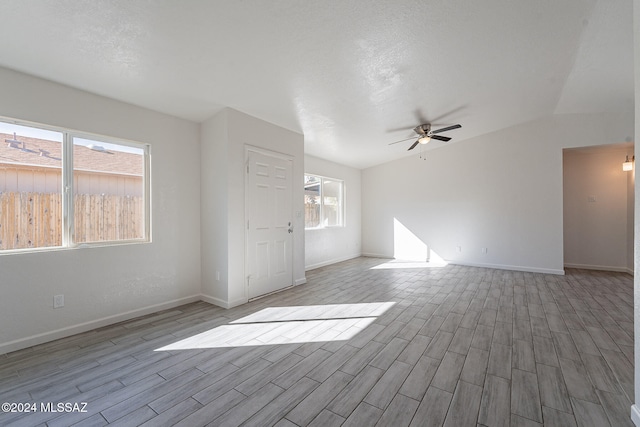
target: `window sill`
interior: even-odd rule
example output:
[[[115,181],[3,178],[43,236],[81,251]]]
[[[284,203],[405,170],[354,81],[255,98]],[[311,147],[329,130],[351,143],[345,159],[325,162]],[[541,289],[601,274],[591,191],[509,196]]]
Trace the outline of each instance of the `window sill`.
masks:
[[[74,250],[107,247],[142,244],[151,243],[151,240],[145,239],[141,239],[139,240],[113,241],[105,242],[80,243],[73,246],[59,246],[53,247],[31,248],[4,250],[0,251],[0,256],[11,255],[29,254],[51,252],[57,252]]]
[[[338,226],[328,226],[309,228],[305,228],[305,231],[326,230],[329,229],[342,229],[346,227],[344,225],[340,225]]]

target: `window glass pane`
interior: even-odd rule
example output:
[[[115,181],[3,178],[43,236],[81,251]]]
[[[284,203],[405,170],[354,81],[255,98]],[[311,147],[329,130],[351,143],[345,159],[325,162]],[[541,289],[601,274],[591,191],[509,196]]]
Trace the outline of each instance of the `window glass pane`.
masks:
[[[342,181],[325,179],[323,182],[323,199],[324,209],[323,214],[325,226],[337,226],[342,225],[342,208],[341,204],[342,196]]]
[[[145,149],[110,143],[73,137],[74,184],[74,239],[75,243],[128,240],[145,238],[145,215],[144,185]]]
[[[0,250],[62,246],[62,198],[61,194],[62,178],[62,166],[61,162],[63,133],[51,131],[36,128],[5,123],[0,123]]]
[[[320,224],[321,201],[320,197],[321,193],[320,189],[321,181],[319,177],[310,175],[305,175],[305,228],[311,228],[318,227]]]

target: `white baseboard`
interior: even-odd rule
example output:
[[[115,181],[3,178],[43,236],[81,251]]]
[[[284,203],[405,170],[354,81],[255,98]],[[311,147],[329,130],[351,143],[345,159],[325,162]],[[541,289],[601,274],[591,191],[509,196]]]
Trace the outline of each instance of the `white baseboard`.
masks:
[[[308,283],[307,282],[306,277],[301,277],[303,278],[296,279],[295,282],[295,286],[296,286]]]
[[[395,259],[394,257],[387,254],[367,253],[362,252],[361,256],[366,257],[376,258],[387,259]]]
[[[635,404],[631,406],[631,419],[636,426],[640,427],[640,408]]]
[[[233,308],[247,303],[248,301],[248,299],[243,297],[235,300],[230,301],[227,308]]]
[[[505,265],[497,264],[474,263],[459,261],[447,261],[449,264],[476,267],[498,269],[503,270],[518,271],[536,273],[540,273],[560,275],[564,275],[566,271],[557,269],[551,269],[534,267],[524,266]]]
[[[344,257],[336,258],[326,261],[319,263],[313,264],[306,266],[305,267],[305,271],[307,271],[326,266],[341,262],[360,257],[363,254],[353,254]]]
[[[0,355],[52,341],[88,331],[149,314],[176,307],[201,300],[200,294],[188,297],[182,298],[130,311],[67,327],[0,344]]]
[[[604,271],[621,272],[627,273],[631,275],[635,275],[633,269],[626,267],[594,265],[580,264],[568,263],[564,263],[565,268],[570,268],[583,269]]]
[[[227,309],[228,309],[247,303],[248,301],[246,298],[242,298],[232,301],[231,302],[214,297],[205,294],[201,294],[200,297],[201,300],[210,304]]]
[[[561,275],[565,274],[564,270],[542,268],[526,266],[505,265],[499,264],[479,263],[445,260],[448,264],[476,267],[497,269],[515,271],[519,271],[536,273],[540,273]],[[383,254],[369,253],[362,253],[362,256],[367,257],[387,259],[396,259],[392,256]]]
[[[205,294],[201,294],[200,296],[201,300],[210,304],[227,309],[229,308],[228,303],[226,300],[224,300],[206,295]]]

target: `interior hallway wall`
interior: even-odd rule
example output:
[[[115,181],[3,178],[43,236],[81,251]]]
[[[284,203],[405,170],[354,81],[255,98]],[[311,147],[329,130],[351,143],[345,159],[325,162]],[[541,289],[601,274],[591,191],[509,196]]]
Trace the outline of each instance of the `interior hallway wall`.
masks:
[[[634,377],[635,402],[631,409],[631,417],[636,426],[640,427],[640,279],[639,275],[634,275],[634,361],[635,379]],[[635,141],[638,141],[640,137],[640,29],[640,0],[634,0],[633,20],[634,36],[634,69],[635,91]],[[635,219],[634,240],[634,265],[637,269],[640,265],[640,188],[636,184],[635,189],[635,211],[634,215]]]

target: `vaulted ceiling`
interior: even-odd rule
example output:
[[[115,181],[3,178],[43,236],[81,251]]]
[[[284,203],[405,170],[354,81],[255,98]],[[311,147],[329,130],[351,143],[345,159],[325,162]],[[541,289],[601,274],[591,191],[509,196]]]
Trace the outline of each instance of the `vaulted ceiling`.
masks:
[[[525,1],[501,0],[362,0],[358,1],[234,0],[107,0],[90,2],[75,0],[2,0],[0,34],[0,65],[87,91],[198,122],[227,106],[305,135],[305,153],[360,168],[406,156],[410,142],[388,146],[390,142],[412,136],[411,128],[424,121],[446,124],[461,123],[464,128],[450,132],[452,143],[552,114],[632,111],[634,107],[632,0],[547,0]],[[260,137],[247,128],[247,140]],[[438,148],[441,142],[432,141],[429,148]]]

